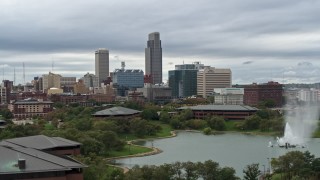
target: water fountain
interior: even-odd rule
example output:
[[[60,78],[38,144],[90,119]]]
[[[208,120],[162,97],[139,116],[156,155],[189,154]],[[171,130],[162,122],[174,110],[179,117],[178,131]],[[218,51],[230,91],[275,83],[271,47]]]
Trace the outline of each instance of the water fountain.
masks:
[[[285,126],[284,136],[280,138],[278,136],[277,139],[277,143],[279,147],[292,148],[298,146],[303,146],[303,142],[304,144],[303,138],[296,135],[294,133],[291,128],[289,123],[287,122]]]
[[[284,136],[280,138],[278,136],[277,139],[277,145],[280,147],[290,148],[299,147],[305,147],[306,141],[310,138],[312,137],[312,133],[315,131],[319,117],[319,106],[315,105],[299,105],[301,106],[297,106],[294,108],[290,107],[290,113],[289,113],[285,116],[286,122],[284,133]]]

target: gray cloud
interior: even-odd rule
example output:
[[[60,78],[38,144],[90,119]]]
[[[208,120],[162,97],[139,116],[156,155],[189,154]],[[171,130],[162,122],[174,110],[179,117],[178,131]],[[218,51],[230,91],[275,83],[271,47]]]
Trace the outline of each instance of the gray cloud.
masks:
[[[314,68],[319,68],[320,46],[320,29],[318,22],[320,2],[313,0],[302,1],[298,0],[265,0],[261,1],[249,0],[231,0],[221,1],[215,0],[183,1],[185,0],[172,1],[166,0],[162,1],[148,0],[135,1],[97,0],[90,1],[84,0],[79,0],[75,3],[68,3],[62,0],[51,1],[29,0],[21,1],[5,0],[0,2],[1,9],[0,14],[0,64],[8,64],[5,76],[12,79],[12,68],[15,67],[19,73],[22,62],[28,64],[28,76],[36,76],[49,71],[52,59],[55,59],[55,71],[79,77],[88,72],[94,72],[94,50],[101,47],[109,48],[112,57],[117,55],[127,62],[127,68],[144,68],[144,50],[146,46],[147,34],[159,30],[162,38],[164,73],[174,66],[164,66],[170,62],[181,63],[182,59],[191,62],[195,60],[199,60],[207,65],[233,68],[234,82],[243,83],[257,81],[265,81],[271,78],[270,73],[283,74],[285,68],[287,68],[290,60],[296,62],[311,62]],[[111,68],[119,67],[118,59],[111,58]],[[306,72],[304,76],[295,76],[296,81],[305,81]],[[286,71],[287,75],[293,76],[295,71]],[[309,78],[318,83],[319,78]],[[299,70],[307,71],[310,66]],[[240,66],[243,64],[250,64],[250,66]]]

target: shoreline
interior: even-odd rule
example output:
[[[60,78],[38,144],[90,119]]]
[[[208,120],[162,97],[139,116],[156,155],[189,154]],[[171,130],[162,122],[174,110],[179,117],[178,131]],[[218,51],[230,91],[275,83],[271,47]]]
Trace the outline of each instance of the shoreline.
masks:
[[[123,170],[123,173],[127,173],[129,170],[129,168],[124,166],[119,166],[114,164],[115,162],[115,160],[129,158],[139,157],[155,155],[160,153],[163,152],[161,149],[154,147],[150,147],[138,145],[137,145],[133,143],[137,141],[148,140],[163,139],[168,138],[172,138],[177,136],[177,134],[175,130],[174,130],[170,132],[172,134],[169,136],[161,137],[149,138],[143,139],[139,139],[128,141],[127,142],[128,146],[129,145],[135,146],[148,148],[153,151],[148,152],[135,154],[122,156],[106,158],[103,159],[106,160],[107,164],[114,167],[119,168]]]

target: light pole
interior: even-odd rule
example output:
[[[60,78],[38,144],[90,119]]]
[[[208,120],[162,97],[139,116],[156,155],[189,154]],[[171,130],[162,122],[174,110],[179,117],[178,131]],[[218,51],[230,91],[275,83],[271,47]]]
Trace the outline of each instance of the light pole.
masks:
[[[271,161],[270,163],[271,158],[267,158],[268,160],[268,169],[270,175],[271,173]]]

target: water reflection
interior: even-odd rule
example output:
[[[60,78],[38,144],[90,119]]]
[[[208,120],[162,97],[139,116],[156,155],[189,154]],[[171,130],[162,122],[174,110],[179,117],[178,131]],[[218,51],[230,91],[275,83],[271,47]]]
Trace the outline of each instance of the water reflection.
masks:
[[[286,149],[277,147],[271,148],[267,146],[270,141],[274,143],[276,142],[276,138],[269,136],[259,136],[247,135],[236,133],[229,133],[221,135],[207,136],[200,133],[186,132],[179,132],[177,137],[173,138],[136,142],[137,144],[151,147],[152,145],[159,148],[164,151],[159,154],[151,156],[131,158],[117,160],[116,163],[130,168],[136,165],[160,165],[166,163],[172,163],[176,161],[182,161],[180,162],[190,161],[195,162],[199,161],[203,162],[210,159],[217,162],[222,166],[227,166],[235,168],[238,176],[242,176],[242,171],[246,165],[254,163],[259,163],[261,172],[270,168],[270,163],[271,159],[284,154],[289,151],[296,150],[306,151],[307,150],[319,157],[320,155],[320,139],[312,139],[307,142],[307,147],[303,149],[299,148]]]

